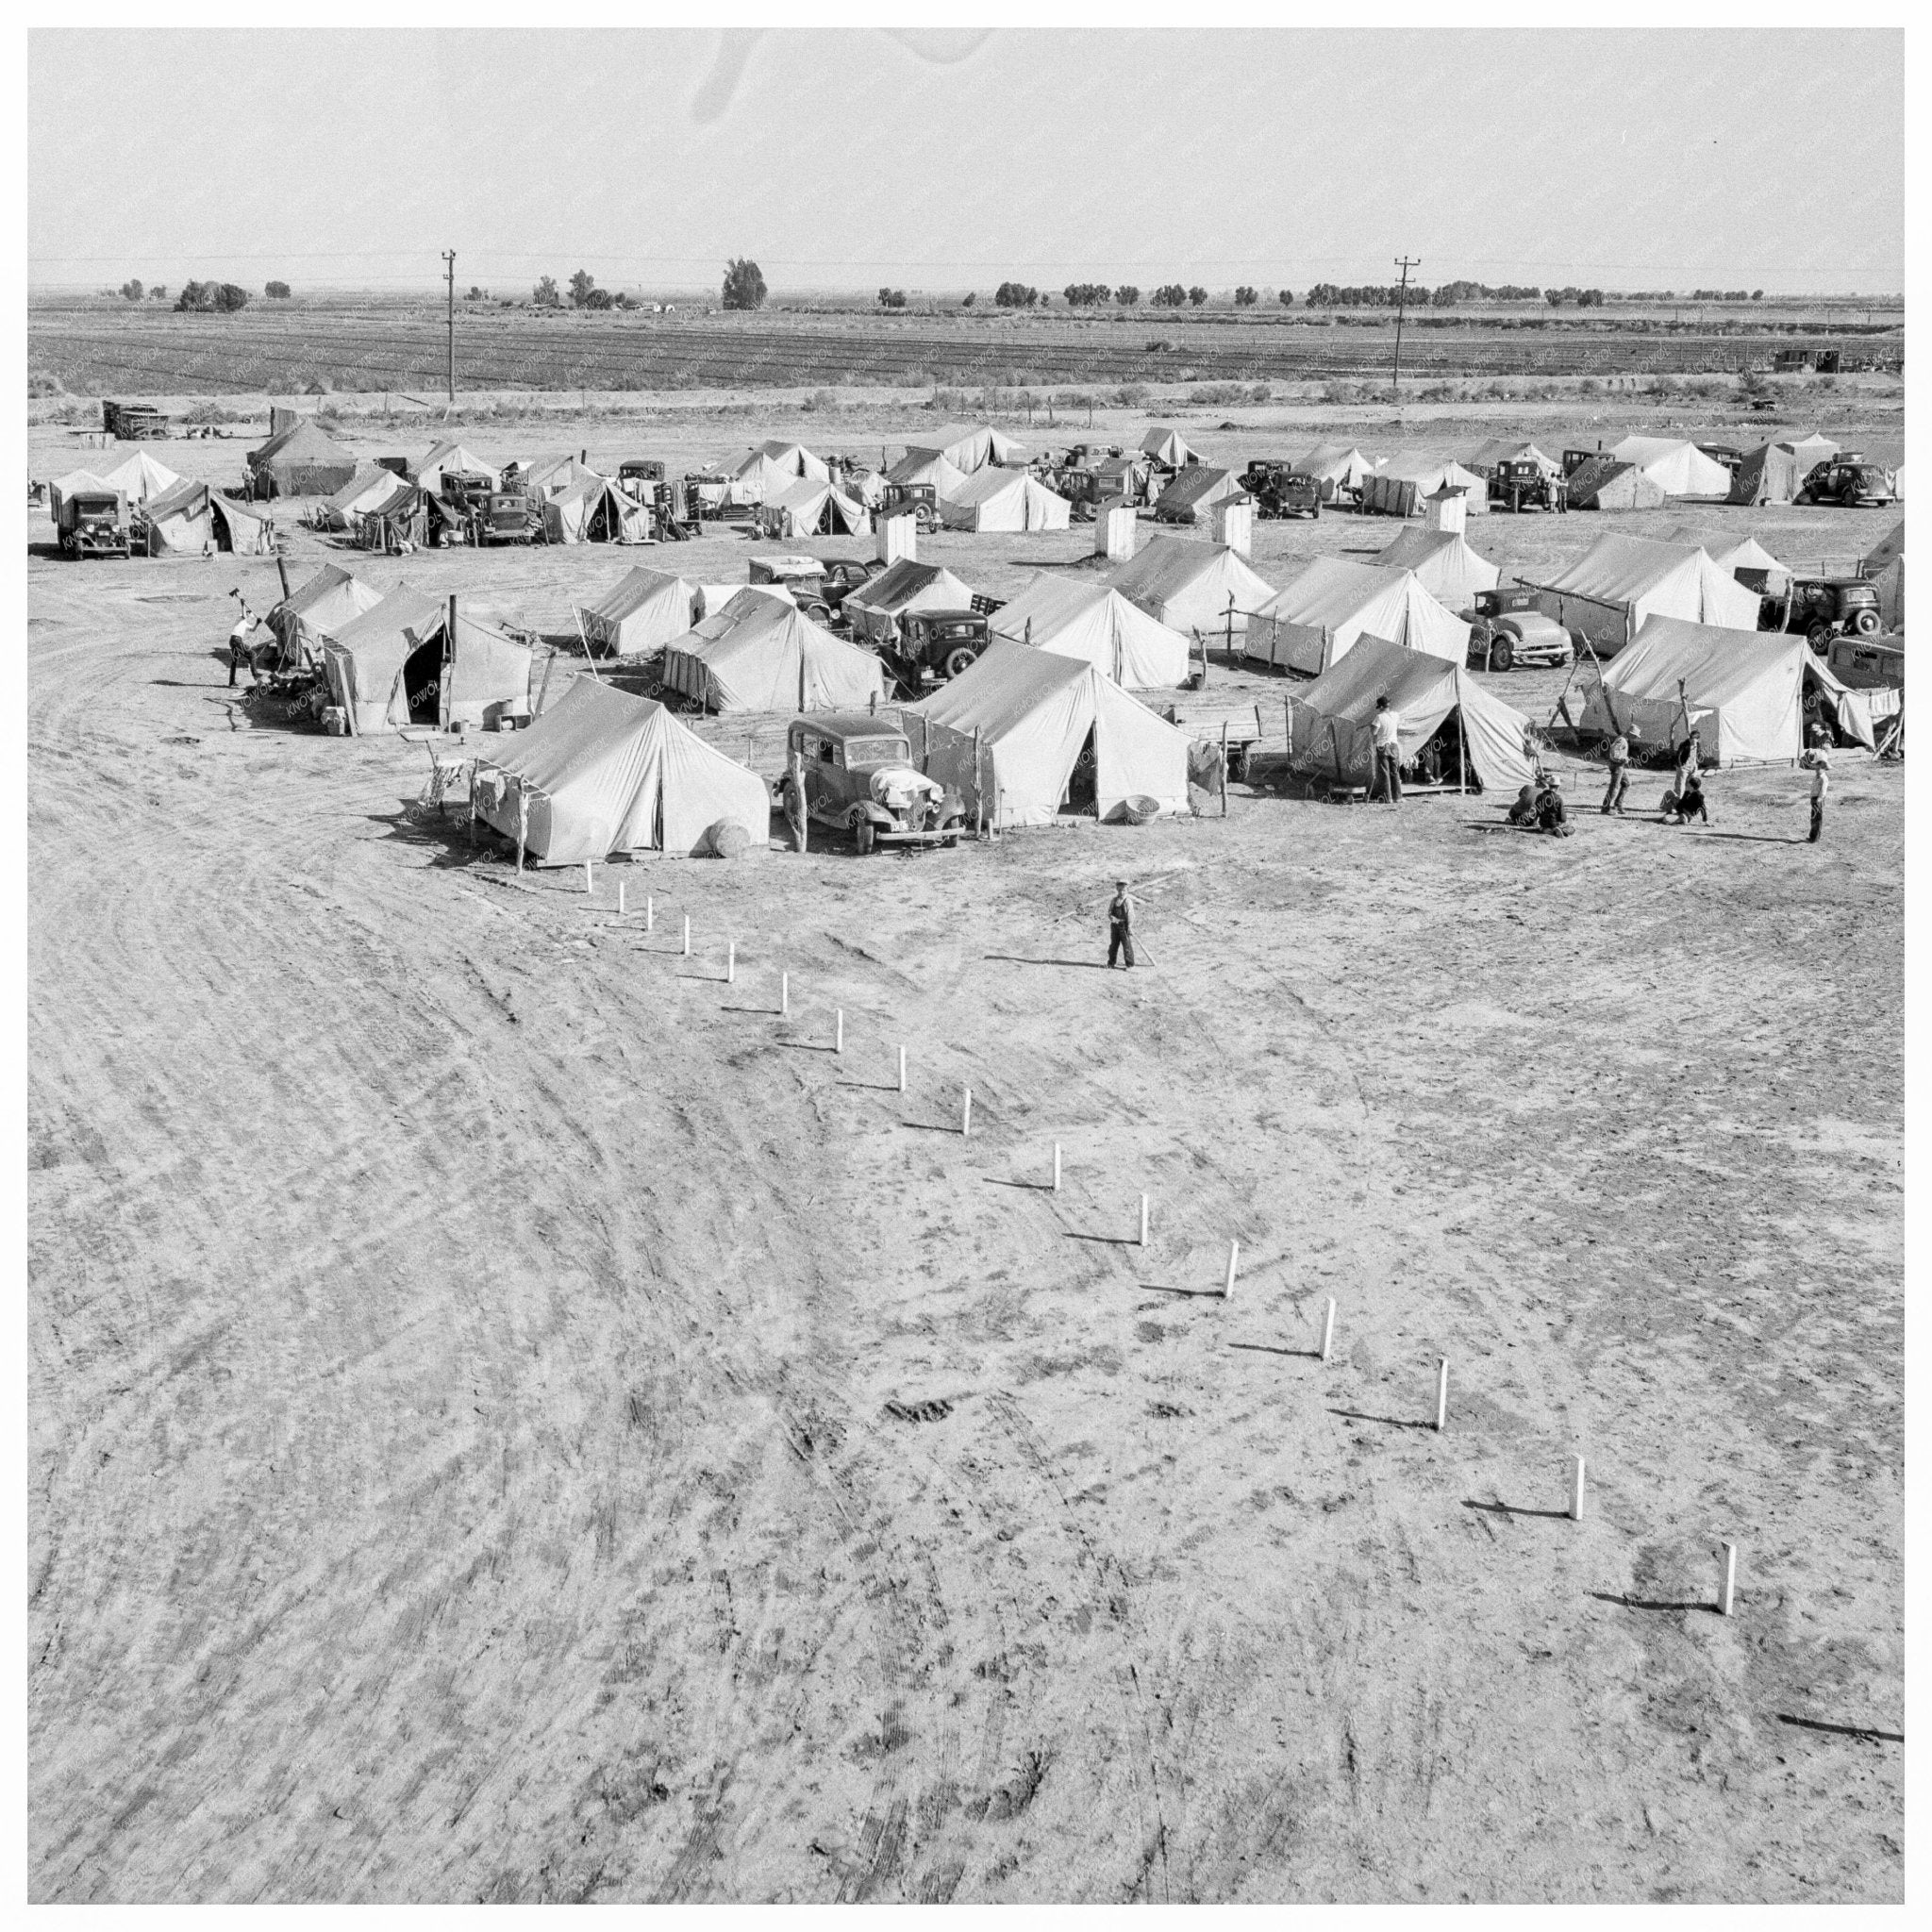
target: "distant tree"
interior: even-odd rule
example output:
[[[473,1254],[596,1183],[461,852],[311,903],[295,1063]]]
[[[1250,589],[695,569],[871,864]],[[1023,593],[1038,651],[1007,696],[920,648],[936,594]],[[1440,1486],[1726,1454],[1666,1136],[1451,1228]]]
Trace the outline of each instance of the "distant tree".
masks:
[[[615,305],[615,299],[610,292],[600,288],[593,287],[588,291],[581,306],[589,310],[610,310]]]
[[[726,310],[754,310],[762,307],[767,297],[767,284],[756,261],[748,258],[735,258],[728,263],[723,283],[722,305]]]
[[[964,295],[961,304],[962,308],[971,308],[974,306],[976,299],[976,291],[968,291]]]
[[[143,296],[143,284],[137,278],[133,278],[123,284],[119,291],[123,298],[131,302],[139,302]]]
[[[640,306],[638,300],[626,292],[619,291],[611,299],[611,304],[617,310],[632,310]]]
[[[175,305],[177,311],[186,312],[202,311],[212,308],[209,286],[193,278],[183,284]]]
[[[883,308],[891,309],[904,309],[907,305],[906,291],[881,286],[877,297],[879,305]]]
[[[1280,305],[1286,308],[1293,306],[1294,302],[1293,292],[1291,289],[1284,287],[1279,291],[1278,299]]]
[[[265,284],[264,292],[269,299],[288,300],[291,296],[292,291],[287,282],[279,280],[271,280]]]
[[[1187,294],[1188,303],[1197,308],[1205,305],[1208,298],[1208,292],[1205,287],[1196,285],[1189,288]]]
[[[1121,285],[1114,290],[1114,300],[1120,307],[1130,307],[1135,306],[1140,302],[1141,291],[1136,285]]]
[[[561,307],[561,298],[553,276],[543,275],[535,287],[532,299],[535,306],[543,308],[556,308]]]
[[[1751,291],[1750,300],[1757,302],[1764,299],[1764,291],[1761,289]]]
[[[569,283],[570,306],[580,308],[591,306],[590,298],[596,289],[595,279],[587,270],[580,269],[572,275]]]
[[[1252,286],[1242,286],[1236,289],[1234,294],[1234,302],[1237,307],[1245,307],[1256,306],[1257,299],[1257,291]]]
[[[1041,298],[1037,289],[1016,281],[1008,281],[1001,283],[993,295],[996,306],[1003,308],[1024,308],[1036,306]]]
[[[233,284],[191,280],[184,284],[175,304],[176,310],[191,312],[233,312],[245,307],[249,299],[248,291]]]
[[[246,307],[250,299],[248,291],[238,285],[224,282],[215,289],[213,296],[213,307],[220,312],[235,312]]]
[[[476,285],[472,285],[468,290],[465,299],[471,301],[479,301],[489,299],[489,292]]]
[[[1111,301],[1111,291],[1108,285],[1092,283],[1068,285],[1062,291],[1062,298],[1070,308],[1103,306]]]

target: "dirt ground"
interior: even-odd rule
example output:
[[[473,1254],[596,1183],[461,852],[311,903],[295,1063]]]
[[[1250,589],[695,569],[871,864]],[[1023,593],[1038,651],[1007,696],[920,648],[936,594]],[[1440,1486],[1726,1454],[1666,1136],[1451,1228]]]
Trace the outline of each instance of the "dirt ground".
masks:
[[[1235,788],[1229,813],[1134,828],[1073,824],[923,858],[768,854],[523,876],[420,807],[421,748],[247,727],[217,659],[237,583],[265,608],[276,575],[264,559],[74,565],[29,559],[30,1874],[36,1899],[1900,1900],[1903,1752],[1903,768],[1841,763],[1824,845],[1805,844],[1805,774],[1719,773],[1708,830],[1584,815],[1568,842],[1508,835],[1489,798],[1340,808]],[[1895,514],[1688,508],[1629,517],[1481,519],[1474,543],[1514,569],[1574,553],[1601,530],[1745,524],[1790,561],[1860,555]],[[555,630],[633,558],[560,550],[376,560],[365,569]],[[1080,530],[924,545],[988,591],[1091,548]],[[1305,554],[1381,548],[1391,522],[1262,525],[1256,567],[1278,584]],[[692,425],[651,439],[587,429],[591,455],[715,458],[755,436]],[[1143,908],[1139,969],[1098,977],[1110,881],[1128,876]],[[1216,670],[1191,718],[1257,700],[1278,734],[1282,683]],[[740,578],[749,545],[734,535],[664,555],[703,575]],[[233,481],[242,441],[162,445],[174,468]],[[1491,683],[1541,723],[1562,678],[1519,673]],[[32,475],[89,460],[72,434],[39,431]],[[1737,1614],[1712,1613],[1723,1541],[1740,1545]],[[1188,425],[1209,458],[1263,453],[1260,439]],[[779,722],[718,737],[772,766]],[[1564,1518],[1574,1455],[1589,1459],[1584,1520]],[[1439,1357],[1451,1363],[1447,1432],[1431,1428]],[[330,552],[298,532],[295,575]]]

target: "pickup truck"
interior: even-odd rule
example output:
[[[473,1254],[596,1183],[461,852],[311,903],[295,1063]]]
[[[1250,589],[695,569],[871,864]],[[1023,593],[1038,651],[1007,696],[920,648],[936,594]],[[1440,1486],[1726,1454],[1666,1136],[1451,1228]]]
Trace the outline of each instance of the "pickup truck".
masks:
[[[1566,666],[1577,651],[1573,634],[1541,607],[1539,592],[1528,589],[1497,589],[1476,591],[1473,607],[1458,613],[1472,627],[1467,662],[1473,668],[1504,673],[1519,665]]]

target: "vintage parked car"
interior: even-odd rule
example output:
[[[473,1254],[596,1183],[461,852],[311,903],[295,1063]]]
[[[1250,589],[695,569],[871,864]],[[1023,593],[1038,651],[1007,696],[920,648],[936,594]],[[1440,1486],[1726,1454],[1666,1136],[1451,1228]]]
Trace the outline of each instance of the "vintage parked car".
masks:
[[[1806,635],[1812,649],[1822,657],[1826,655],[1831,638],[1846,635],[1875,639],[1883,629],[1877,588],[1864,578],[1793,577],[1784,630]]]
[[[1320,519],[1323,489],[1314,477],[1295,470],[1291,463],[1278,459],[1251,459],[1241,478],[1242,485],[1255,499],[1257,516],[1266,521],[1300,516]]]
[[[1826,504],[1847,507],[1883,506],[1896,501],[1893,474],[1878,464],[1866,462],[1858,453],[1841,454],[1814,467],[1805,478],[1793,500],[1799,505]]]
[[[963,800],[915,768],[908,741],[892,714],[828,712],[795,718],[788,730],[788,767],[794,758],[802,764],[808,817],[812,823],[849,830],[861,856],[880,846],[955,844],[965,830]],[[775,794],[783,805],[782,782]]]
[[[819,592],[836,620],[842,614],[842,606],[846,596],[879,574],[886,566],[877,558],[819,558],[822,572]]]
[[[881,655],[908,695],[915,698],[943,682],[963,674],[986,649],[989,639],[988,616],[974,609],[932,609],[908,611],[901,617],[897,643]]]
[[[1488,498],[1492,507],[1518,512],[1528,510],[1553,510],[1559,507],[1564,489],[1565,478],[1552,479],[1533,458],[1507,458],[1498,462],[1489,475]]]
[[[1473,607],[1458,613],[1472,627],[1468,659],[1470,667],[1505,673],[1517,666],[1566,666],[1577,653],[1574,635],[1541,607],[1541,593],[1526,589],[1497,589],[1477,591]]]

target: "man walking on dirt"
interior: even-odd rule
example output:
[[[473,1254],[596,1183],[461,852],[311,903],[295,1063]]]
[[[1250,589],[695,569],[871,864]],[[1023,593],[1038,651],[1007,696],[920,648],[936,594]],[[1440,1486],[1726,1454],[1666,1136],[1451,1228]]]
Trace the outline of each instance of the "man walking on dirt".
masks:
[[[1132,933],[1133,903],[1128,893],[1126,881],[1121,880],[1116,882],[1116,892],[1108,908],[1109,943],[1108,965],[1109,970],[1114,968],[1120,956],[1124,953],[1125,967],[1130,969],[1137,965]]]
[[[1373,722],[1374,774],[1369,792],[1369,802],[1374,802],[1386,791],[1390,803],[1400,806],[1401,798],[1399,746],[1400,717],[1390,705],[1387,694],[1377,696]]]

